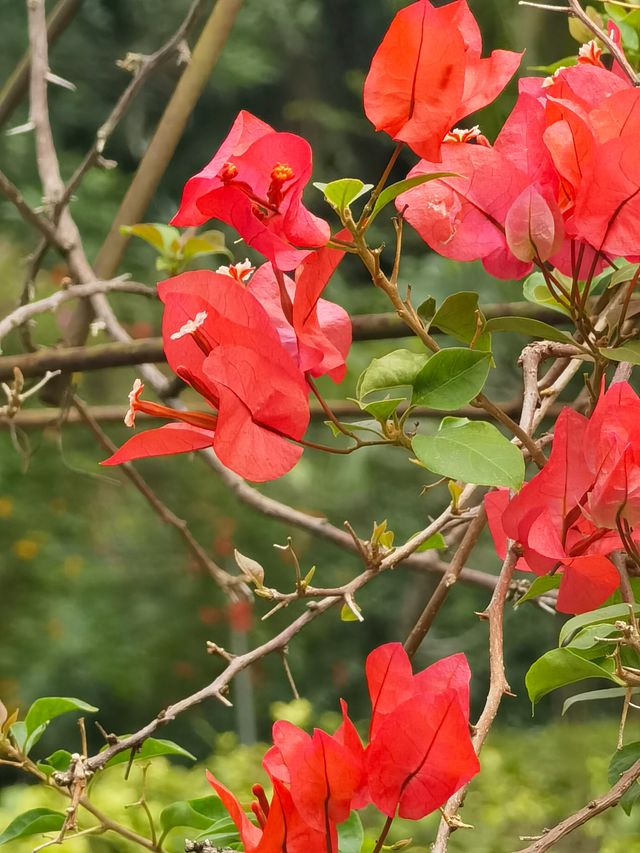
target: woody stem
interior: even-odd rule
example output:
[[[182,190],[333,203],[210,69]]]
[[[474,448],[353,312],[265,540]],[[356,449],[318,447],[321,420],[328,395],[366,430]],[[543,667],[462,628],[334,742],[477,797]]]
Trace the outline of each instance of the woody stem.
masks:
[[[379,836],[374,849],[372,853],[379,853],[382,849],[391,827],[393,821],[393,817],[388,817]]]

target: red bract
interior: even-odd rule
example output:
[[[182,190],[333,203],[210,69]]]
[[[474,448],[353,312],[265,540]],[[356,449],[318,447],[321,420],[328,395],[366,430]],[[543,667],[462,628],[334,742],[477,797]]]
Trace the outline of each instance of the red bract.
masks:
[[[279,133],[249,113],[241,111],[236,119],[228,135],[211,161],[185,184],[181,205],[171,223],[178,226],[199,225],[211,218],[218,219],[234,227],[247,243],[283,270],[292,270],[300,264],[310,249],[326,245],[330,235],[329,225],[309,212],[302,203],[302,193],[312,173],[312,155],[310,145],[301,137],[288,133]]]
[[[612,594],[619,584],[618,572],[606,555],[622,546],[617,534],[585,517],[593,493],[599,490],[599,472],[594,470],[594,458],[600,458],[596,435],[590,434],[591,424],[586,418],[569,409],[564,409],[557,420],[551,456],[544,468],[510,502],[506,489],[491,493],[484,499],[490,527],[499,556],[505,557],[507,537],[521,543],[523,555],[516,568],[533,571],[540,576],[558,570],[562,575],[557,604],[558,611],[568,613],[582,613],[598,607]],[[587,457],[592,454],[591,465]]]
[[[627,382],[614,383],[601,397],[590,420],[585,437],[585,455],[587,464],[595,479],[595,483],[589,494],[586,511],[592,522],[600,527],[615,528],[619,517],[634,525],[640,522],[640,399]]]
[[[457,121],[493,101],[512,76],[520,61],[521,55],[508,51],[495,51],[486,59],[481,58],[481,36],[476,22],[465,0],[460,0],[435,9],[428,0],[420,0],[398,12],[373,58],[364,89],[365,113],[377,130],[384,130],[395,140],[407,143],[419,156],[438,161],[443,136]]]
[[[350,814],[355,793],[362,787],[364,770],[362,753],[353,752],[338,739],[317,728],[311,736],[287,721],[278,721],[273,726],[273,746],[265,755],[263,764],[270,777],[287,785],[296,808],[304,821],[311,827],[319,832],[324,832],[327,826],[343,822]]]
[[[330,826],[330,837],[328,841],[326,830],[319,832],[304,822],[296,808],[287,787],[276,780],[273,781],[274,791],[270,805],[261,786],[254,786],[253,790],[257,800],[252,805],[252,810],[261,826],[255,826],[247,817],[241,805],[235,796],[211,774],[207,771],[207,779],[222,801],[239,832],[245,853],[310,853],[315,850],[323,850],[332,851],[337,849],[335,826]]]
[[[367,677],[372,706],[370,741],[365,754],[368,787],[371,800],[385,815],[420,819],[440,806],[479,771],[479,764],[469,736],[469,685],[470,673],[464,655],[455,655],[441,660],[417,675],[413,675],[408,657],[400,644],[394,643],[377,648],[367,659]]]
[[[176,374],[191,385],[217,411],[217,417],[202,413],[180,412],[139,399],[139,392],[132,394],[129,426],[136,410],[181,422],[137,434],[102,464],[114,465],[137,458],[177,453],[212,446],[223,464],[247,479],[258,482],[281,476],[295,465],[303,451],[287,439],[301,439],[306,429],[309,418],[306,382],[297,365],[285,350],[266,312],[252,294],[230,277],[205,271],[185,273],[159,284],[159,295],[165,305],[163,320],[163,340],[167,361]]]
[[[294,359],[303,373],[308,371],[314,376],[329,375],[336,383],[342,380],[346,371],[345,360],[351,344],[352,328],[349,316],[345,310],[336,304],[320,298],[320,294],[344,253],[338,250],[325,248],[313,253],[306,258],[297,272],[295,282],[289,276],[282,276],[286,292],[283,300],[277,275],[271,264],[263,264],[252,277],[248,289],[264,307],[278,332],[282,344]]]

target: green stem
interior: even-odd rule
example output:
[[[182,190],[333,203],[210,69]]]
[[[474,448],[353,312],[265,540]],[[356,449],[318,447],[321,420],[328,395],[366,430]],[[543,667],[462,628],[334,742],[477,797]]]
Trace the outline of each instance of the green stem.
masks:
[[[384,170],[382,175],[368,200],[357,223],[357,228],[359,231],[363,230],[378,198],[386,184],[392,169],[395,164],[404,144],[403,142],[398,142]]]

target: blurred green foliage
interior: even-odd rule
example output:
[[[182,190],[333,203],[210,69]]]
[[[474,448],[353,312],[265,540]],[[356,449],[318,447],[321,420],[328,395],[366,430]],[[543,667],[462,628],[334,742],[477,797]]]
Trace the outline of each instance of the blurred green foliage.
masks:
[[[606,790],[607,768],[612,749],[610,725],[604,723],[576,724],[565,721],[542,728],[534,727],[527,731],[504,727],[492,734],[481,756],[481,773],[473,780],[465,803],[464,819],[475,828],[455,832],[450,843],[451,853],[503,853],[526,845],[520,837],[537,834],[543,826],[553,824]],[[161,810],[175,801],[210,795],[211,791],[205,780],[204,769],[208,768],[248,806],[252,798],[250,788],[257,781],[266,784],[266,776],[260,766],[266,745],[241,746],[233,733],[219,733],[208,746],[214,749],[209,759],[195,766],[178,765],[163,758],[154,759],[146,775],[145,798],[157,824]],[[560,853],[628,853],[640,846],[640,834],[637,818],[628,818],[618,806],[582,827],[555,847]],[[92,783],[91,800],[101,810],[140,833],[148,834],[148,821],[141,809],[130,805],[138,800],[142,791],[142,767],[136,764],[125,782],[123,766],[107,770]],[[35,786],[15,785],[0,793],[0,828],[25,810],[44,806],[57,810],[61,808],[61,796]],[[419,822],[395,821],[390,841],[413,836],[415,853],[426,853],[435,836],[439,814]],[[66,843],[76,853],[127,853],[139,848],[112,834]],[[380,827],[380,817],[374,808],[362,812],[368,840],[373,840]],[[197,833],[175,829],[168,838],[167,848],[174,853],[184,849],[184,837],[192,837]],[[13,853],[30,853],[38,838],[14,842],[7,848]],[[322,725],[334,724],[321,717],[313,722]],[[300,708],[292,717],[302,723]]]
[[[115,472],[97,468],[103,454],[83,427],[55,428],[30,433],[28,468],[5,430],[0,432],[0,696],[11,709],[43,695],[75,695],[101,708],[99,719],[108,732],[136,730],[168,703],[208,682],[221,665],[204,654],[208,638],[238,652],[271,636],[293,617],[288,611],[261,623],[269,603],[259,602],[248,634],[232,630],[224,598],[185,551],[174,530],[162,525],[139,495]],[[175,210],[183,182],[210,158],[239,108],[248,109],[275,126],[305,135],[314,147],[316,180],[329,181],[345,175],[375,181],[390,152],[389,140],[373,133],[361,110],[361,85],[371,56],[400,0],[246,0],[230,39],[144,220],[166,222]],[[474,851],[504,851],[502,837],[538,830],[606,786],[606,765],[615,737],[615,723],[587,728],[569,725],[504,732],[491,741],[464,817],[478,825]],[[187,9],[187,0],[87,0],[52,52],[51,69],[78,85],[75,94],[51,86],[51,116],[65,176],[70,175],[129,78],[115,63],[129,51],[152,51],[171,33]],[[221,564],[233,571],[233,546],[265,565],[267,585],[293,589],[293,568],[273,546],[291,536],[304,569],[318,565],[314,583],[328,586],[345,582],[360,568],[355,557],[241,506],[199,459],[181,457],[141,462],[140,472]],[[292,474],[261,489],[299,509],[325,515],[338,526],[346,519],[365,537],[374,520],[387,519],[399,543],[419,529],[447,498],[440,493],[419,494],[429,475],[410,464],[402,450],[375,448],[344,458],[306,453]],[[365,624],[340,622],[336,611],[315,622],[291,644],[291,665],[298,688],[319,709],[335,708],[338,695],[347,698],[356,718],[367,713],[362,664],[373,645],[404,637],[437,579],[401,569],[378,579],[358,598]],[[236,746],[226,731],[235,726],[245,740],[268,736],[267,706],[289,699],[290,691],[279,657],[262,660],[236,687],[236,711],[209,703],[178,719],[165,734],[199,755],[217,749],[210,765],[230,787],[250,783],[262,749]],[[119,168],[87,174],[72,207],[91,257],[97,251],[179,73],[169,63],[146,86],[105,150]],[[495,0],[471,0],[488,47],[527,48],[524,64],[548,63],[575,50],[563,18]],[[417,656],[418,667],[452,652],[465,651],[473,668],[473,716],[477,716],[487,688],[486,626],[472,615],[487,606],[487,590],[460,585],[454,591]],[[522,298],[517,285],[495,283],[476,265],[457,265],[430,256],[415,234],[406,233],[402,281],[412,283],[416,304],[431,295],[439,301],[456,290],[478,290],[482,304]],[[516,699],[506,699],[499,719],[505,724],[531,725],[523,678],[530,662],[554,644],[560,621],[531,605],[507,613],[507,668]],[[24,258],[36,242],[9,204],[0,200],[0,312],[14,305],[23,283]],[[160,759],[149,777],[149,796],[154,806],[207,793],[201,770],[172,769]],[[327,295],[356,313],[388,310],[383,296],[372,289],[360,268],[348,258]],[[40,200],[31,134],[0,137],[0,158],[31,204]],[[25,47],[26,11],[20,0],[0,0],[0,78],[6,77]],[[496,336],[496,363],[487,391],[500,401],[515,398],[521,385],[515,356],[524,337]],[[122,403],[136,373],[132,368],[77,376],[78,392],[92,404]],[[133,337],[158,333],[160,307],[136,296],[121,296],[112,302]],[[329,399],[353,394],[357,377],[373,357],[413,342],[382,341],[354,345],[345,387],[321,386]],[[138,797],[136,773],[127,786],[115,769],[95,784],[98,801],[119,809]],[[630,847],[604,840],[607,826],[624,835],[628,826],[616,812],[585,829],[583,849],[616,853]],[[154,251],[132,240],[122,270],[149,284],[156,280]],[[32,787],[2,790],[1,823],[46,799]],[[76,725],[63,720],[41,741],[44,755],[63,743],[74,751],[78,745]],[[514,86],[481,117],[483,131],[493,138],[513,102]],[[54,291],[66,269],[51,253],[38,280],[38,295]],[[495,572],[499,562],[487,537],[470,561],[474,568]],[[53,318],[42,317],[33,333],[40,345],[55,343],[60,335]],[[559,713],[563,696],[546,698],[537,711],[536,725]],[[308,204],[329,217],[319,192],[308,188]],[[393,176],[400,179],[414,161],[408,153],[401,157]],[[82,849],[122,850],[103,838]],[[381,240],[389,238],[387,216],[375,222]],[[27,120],[25,103],[10,120],[13,127]],[[21,351],[17,336],[4,341],[6,353]],[[107,427],[114,442],[124,439],[124,426]],[[457,833],[451,849],[464,849],[465,835]],[[90,750],[98,749],[101,740],[90,728]],[[2,771],[0,784],[14,783],[15,775]],[[420,838],[425,845],[433,832],[428,822]],[[319,424],[314,437],[329,437]]]

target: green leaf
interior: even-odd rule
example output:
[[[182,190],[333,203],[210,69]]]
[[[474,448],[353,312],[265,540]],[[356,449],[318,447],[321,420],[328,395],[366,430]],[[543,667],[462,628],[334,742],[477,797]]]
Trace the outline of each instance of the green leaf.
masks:
[[[485,324],[485,318],[478,306],[478,294],[474,292],[466,292],[462,291],[446,298],[431,320],[431,325],[436,327],[446,334],[468,344],[475,340],[474,349],[489,351],[491,347],[491,336],[482,330],[478,335],[478,321],[482,329]]]
[[[224,254],[230,258],[232,254],[226,246],[224,234],[220,231],[216,230],[209,230],[187,240],[182,246],[181,252],[182,258],[186,261],[191,260],[197,257],[206,256],[214,254]]]
[[[640,364],[640,341],[629,341],[621,346],[614,348],[599,348],[600,353],[609,359],[618,362],[628,362],[635,365]]]
[[[518,607],[525,602],[540,596],[553,589],[558,588],[562,579],[562,575],[556,574],[552,575],[546,575],[536,578],[531,584],[527,592],[522,597],[518,599],[514,606]]]
[[[213,795],[185,801],[176,802],[163,809],[160,816],[161,827],[165,833],[176,827],[188,827],[200,830],[208,829],[214,822],[228,819],[228,814],[219,797]]]
[[[412,385],[418,374],[427,363],[429,358],[428,354],[418,354],[405,349],[398,349],[380,358],[373,359],[371,363],[359,377],[356,388],[356,395],[360,401],[371,392],[398,386],[405,386]]]
[[[412,441],[412,447],[419,461],[430,471],[452,479],[479,485],[502,486],[518,490],[523,483],[525,467],[522,453],[491,424],[481,421],[470,421],[466,419],[448,418],[443,420],[436,435],[416,435]]]
[[[227,818],[217,821],[208,828],[197,835],[197,839],[206,839],[218,849],[225,849],[233,844],[232,849],[241,849],[239,845],[239,834],[235,825],[231,819]]]
[[[49,775],[55,771],[65,772],[69,767],[72,757],[71,753],[69,751],[62,749],[58,749],[53,754],[46,758],[44,762],[38,763],[38,767],[45,773]]]
[[[364,621],[364,617],[361,616],[361,609],[354,600],[351,607],[347,602],[342,607],[340,613],[340,620],[346,622],[360,622]]]
[[[602,642],[602,639],[610,636],[615,633],[620,633],[614,624],[602,623],[594,625],[590,625],[577,632],[573,637],[570,642],[562,646],[580,652],[580,653],[599,648],[602,650],[603,655],[607,653],[605,650],[609,644]],[[593,657],[593,655],[588,655],[588,657]]]
[[[523,294],[526,300],[534,304],[557,311],[566,316],[570,317],[570,312],[566,306],[565,302],[561,303],[553,297],[546,286],[543,274],[539,272],[535,272],[526,279],[523,286]]]
[[[9,727],[9,731],[16,746],[19,751],[23,753],[28,734],[24,721],[16,721]]]
[[[563,704],[562,713],[563,717],[572,705],[584,702],[597,701],[605,699],[623,698],[626,693],[626,688],[622,687],[616,687],[614,688],[607,688],[580,693],[568,698]],[[635,689],[634,693],[639,692]]]
[[[423,542],[416,550],[418,552],[430,550],[440,550],[446,548],[446,541],[441,533],[435,533]]]
[[[120,233],[129,236],[135,236],[143,240],[152,246],[160,253],[164,255],[168,255],[175,254],[179,248],[180,244],[180,233],[178,229],[161,223],[141,223],[128,226],[124,225],[120,227]]]
[[[346,820],[338,826],[338,853],[361,853],[364,837],[364,832],[361,820],[357,812],[352,812]]]
[[[152,738],[148,738],[143,744],[140,749],[135,752],[134,761],[149,759],[160,756],[172,755],[187,758],[195,761],[196,757],[177,744],[171,741]],[[107,761],[105,767],[110,767],[129,762],[131,750],[127,750],[117,754]],[[102,751],[108,747],[104,746]]]
[[[373,189],[373,184],[364,184],[360,179],[350,178],[343,178],[327,183],[314,183],[313,185],[323,193],[328,203],[337,211],[341,213],[354,201],[361,196]]]
[[[577,64],[577,56],[573,55],[557,61],[548,65],[527,66],[529,71],[534,71],[543,72],[549,75],[551,75],[560,68],[569,67],[573,66]]]
[[[45,697],[36,700],[31,706],[24,720],[27,739],[24,746],[25,754],[35,745],[50,722],[57,717],[72,711],[91,713],[96,713],[99,709],[79,699],[64,697]]]
[[[544,322],[531,318],[511,316],[499,317],[488,320],[485,326],[485,331],[490,332],[498,332],[502,331],[519,333],[530,336],[552,341],[567,343],[575,343],[570,335]]]
[[[460,348],[448,348],[435,353],[428,361],[415,378],[412,403],[416,405],[424,405],[434,409],[447,411],[458,408],[468,403],[481,392],[487,378],[490,367],[490,355],[484,352]]]
[[[593,625],[607,623],[613,623],[621,619],[628,619],[631,610],[627,604],[622,603],[600,608],[596,610],[574,616],[563,625],[560,632],[558,645],[563,648],[570,643],[580,630],[589,625]],[[640,602],[634,608],[636,615],[640,614]]]
[[[620,685],[620,680],[613,674],[614,664],[613,660],[607,660],[601,665],[585,659],[566,648],[553,649],[546,653],[531,666],[526,675],[525,682],[530,700],[533,706],[545,695],[561,687],[589,678],[604,678]]]
[[[404,402],[404,398],[386,398],[383,400],[366,403],[360,403],[361,409],[367,412],[379,422],[386,422],[394,413],[399,405]]]
[[[640,758],[640,742],[636,741],[626,745],[621,749],[615,752],[610,762],[608,772],[608,782],[612,786],[618,782],[621,775],[633,766]],[[619,803],[627,815],[630,815],[634,804],[640,797],[640,783],[636,780],[622,797]]]
[[[434,173],[419,175],[402,180],[387,187],[381,192],[375,204],[368,222],[369,225],[385,206],[395,200],[397,196],[424,183],[437,179],[447,177],[457,177],[456,173],[443,172]]]
[[[36,834],[40,834],[53,831],[57,831],[62,828],[65,818],[64,814],[45,808],[35,808],[23,813],[14,819],[0,835],[0,845],[21,838]]]
[[[618,269],[612,273],[608,285],[608,289],[621,283],[627,282],[632,280],[638,269],[639,264],[625,263]]]
[[[418,315],[426,325],[428,328],[436,312],[436,300],[432,297],[428,297],[418,306],[417,311]]]

